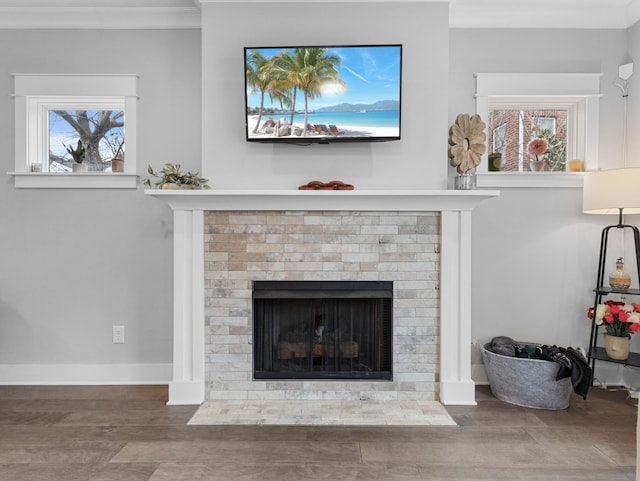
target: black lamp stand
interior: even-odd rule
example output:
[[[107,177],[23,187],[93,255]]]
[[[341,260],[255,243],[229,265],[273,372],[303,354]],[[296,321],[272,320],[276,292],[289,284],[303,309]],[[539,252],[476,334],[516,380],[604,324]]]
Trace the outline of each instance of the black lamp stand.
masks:
[[[595,298],[593,310],[594,321],[592,325],[590,337],[589,359],[592,372],[594,371],[595,361],[600,358],[596,353],[596,338],[598,329],[595,320],[595,315],[597,307],[601,302],[602,297],[612,293],[638,295],[640,295],[640,289],[630,289],[625,292],[604,287],[605,268],[607,248],[609,232],[613,229],[632,229],[634,240],[636,267],[636,273],[640,281],[640,231],[636,226],[623,224],[623,209],[620,207],[619,212],[618,224],[605,227],[602,232],[601,239],[598,269],[596,289],[595,290]]]

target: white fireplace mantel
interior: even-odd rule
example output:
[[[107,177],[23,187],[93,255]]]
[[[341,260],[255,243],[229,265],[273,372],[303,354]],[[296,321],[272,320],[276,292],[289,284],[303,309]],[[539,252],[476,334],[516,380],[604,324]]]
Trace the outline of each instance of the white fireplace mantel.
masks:
[[[471,213],[480,202],[499,195],[499,191],[491,190],[363,190],[341,191],[255,190],[146,190],[145,193],[168,203],[174,213],[174,253],[173,378],[169,386],[169,404],[200,404],[205,400],[204,311],[204,211],[364,211],[441,212],[440,346],[440,402],[451,405],[475,405],[475,388],[471,375]]]
[[[471,211],[482,200],[499,195],[498,191],[484,190],[301,190],[146,190],[145,193],[159,198],[169,203],[173,210],[237,211],[246,210],[260,210],[289,211],[293,210],[350,211]]]

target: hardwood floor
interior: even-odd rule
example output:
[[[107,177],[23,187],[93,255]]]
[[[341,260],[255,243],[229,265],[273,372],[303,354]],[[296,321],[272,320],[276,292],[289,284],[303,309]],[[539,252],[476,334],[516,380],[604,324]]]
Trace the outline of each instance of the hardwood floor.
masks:
[[[585,401],[575,396],[567,410],[550,411],[522,408],[498,401],[485,385],[477,388],[478,406],[448,406],[447,410],[460,426],[414,427],[342,427],[228,426],[191,426],[186,424],[197,406],[166,406],[167,386],[31,387],[0,386],[0,481],[221,481],[254,480],[269,481],[332,480],[405,481],[412,480],[447,481],[631,481],[635,480],[636,416],[635,400],[627,399],[626,391],[604,391],[594,387]]]

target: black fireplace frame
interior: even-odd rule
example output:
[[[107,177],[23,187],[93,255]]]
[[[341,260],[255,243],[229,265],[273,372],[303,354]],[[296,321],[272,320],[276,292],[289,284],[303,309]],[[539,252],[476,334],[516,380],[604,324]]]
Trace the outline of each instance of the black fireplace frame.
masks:
[[[256,314],[257,310],[256,302],[266,299],[321,299],[325,298],[348,299],[356,299],[369,298],[379,300],[381,307],[385,312],[380,337],[380,349],[384,349],[384,354],[381,369],[373,371],[298,371],[287,371],[285,376],[283,373],[256,369],[256,361],[259,348],[254,338],[252,355],[253,380],[351,380],[364,381],[369,380],[392,381],[393,339],[393,281],[253,281],[253,332],[255,337],[257,326]]]

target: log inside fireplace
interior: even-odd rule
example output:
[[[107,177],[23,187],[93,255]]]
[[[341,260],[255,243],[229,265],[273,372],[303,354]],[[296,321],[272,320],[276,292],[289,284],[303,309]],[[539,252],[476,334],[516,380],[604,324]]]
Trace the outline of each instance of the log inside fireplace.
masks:
[[[253,354],[255,379],[341,379],[392,380],[392,328],[393,282],[381,281],[253,281]]]

